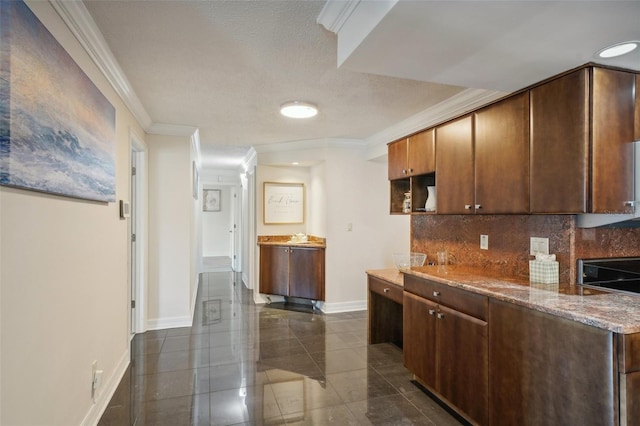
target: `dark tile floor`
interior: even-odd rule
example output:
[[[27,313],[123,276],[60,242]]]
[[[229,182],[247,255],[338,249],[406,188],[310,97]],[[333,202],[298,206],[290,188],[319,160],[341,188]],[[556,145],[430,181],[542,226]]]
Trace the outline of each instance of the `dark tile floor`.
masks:
[[[98,425],[281,425],[459,425],[458,421],[411,383],[411,376],[403,366],[401,350],[390,344],[367,345],[366,311],[327,315],[254,305],[250,292],[242,285],[239,275],[232,272],[212,272],[202,274],[193,327],[145,332],[133,338],[131,365]]]

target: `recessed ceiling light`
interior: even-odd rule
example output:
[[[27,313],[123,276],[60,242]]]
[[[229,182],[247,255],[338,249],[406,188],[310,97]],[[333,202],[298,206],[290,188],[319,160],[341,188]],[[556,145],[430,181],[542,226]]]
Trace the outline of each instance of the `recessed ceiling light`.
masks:
[[[313,104],[307,102],[297,101],[293,101],[282,104],[280,108],[280,113],[285,116],[292,118],[309,118],[317,115],[318,111],[317,106]]]
[[[596,55],[602,58],[610,58],[620,56],[628,53],[632,51],[637,48],[639,42],[631,41],[620,43],[605,48],[599,51]]]
[[[292,162],[292,165],[298,165],[301,163],[297,162]]]

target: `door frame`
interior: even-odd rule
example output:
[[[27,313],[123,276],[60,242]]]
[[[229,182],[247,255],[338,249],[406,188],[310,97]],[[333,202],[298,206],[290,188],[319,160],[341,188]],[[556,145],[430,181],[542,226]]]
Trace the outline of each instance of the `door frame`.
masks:
[[[128,227],[129,286],[129,295],[130,301],[135,301],[135,307],[130,303],[129,314],[129,330],[132,338],[135,333],[141,333],[146,331],[146,301],[145,297],[147,284],[147,266],[148,256],[147,249],[148,245],[147,226],[148,209],[147,202],[148,197],[147,184],[147,159],[148,153],[142,137],[130,129],[131,162],[135,162],[136,172],[136,178],[131,180],[129,184],[135,184],[135,188],[131,187],[131,220]],[[136,232],[135,245],[132,240],[132,229]]]

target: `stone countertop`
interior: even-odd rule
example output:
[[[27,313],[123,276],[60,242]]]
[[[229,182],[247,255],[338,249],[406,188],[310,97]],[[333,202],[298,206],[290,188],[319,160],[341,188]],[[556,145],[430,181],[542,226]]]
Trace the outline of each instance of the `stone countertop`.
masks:
[[[622,334],[640,333],[640,296],[601,291],[568,284],[532,284],[525,278],[507,278],[488,275],[485,271],[449,264],[444,271],[435,266],[414,267],[400,270],[404,274],[409,274],[490,297],[499,300],[512,303],[595,327]],[[370,274],[392,282],[397,279],[390,270],[386,272],[376,271],[366,271]]]
[[[315,248],[326,248],[326,240],[327,239],[311,235],[308,235],[308,242],[290,242],[291,236],[289,235],[276,235],[274,236],[258,236],[257,243],[258,245],[283,246],[293,246]]]
[[[399,271],[400,270],[393,268],[395,269],[390,269],[368,270],[366,272],[367,274],[402,287],[404,287],[404,274]]]

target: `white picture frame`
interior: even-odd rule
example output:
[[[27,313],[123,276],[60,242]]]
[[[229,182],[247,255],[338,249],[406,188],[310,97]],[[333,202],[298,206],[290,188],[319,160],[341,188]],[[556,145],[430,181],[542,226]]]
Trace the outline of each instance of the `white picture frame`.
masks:
[[[217,212],[221,211],[221,189],[203,189],[203,211],[208,212]]]
[[[264,224],[300,224],[304,223],[304,183],[264,182],[263,189],[263,220]]]

